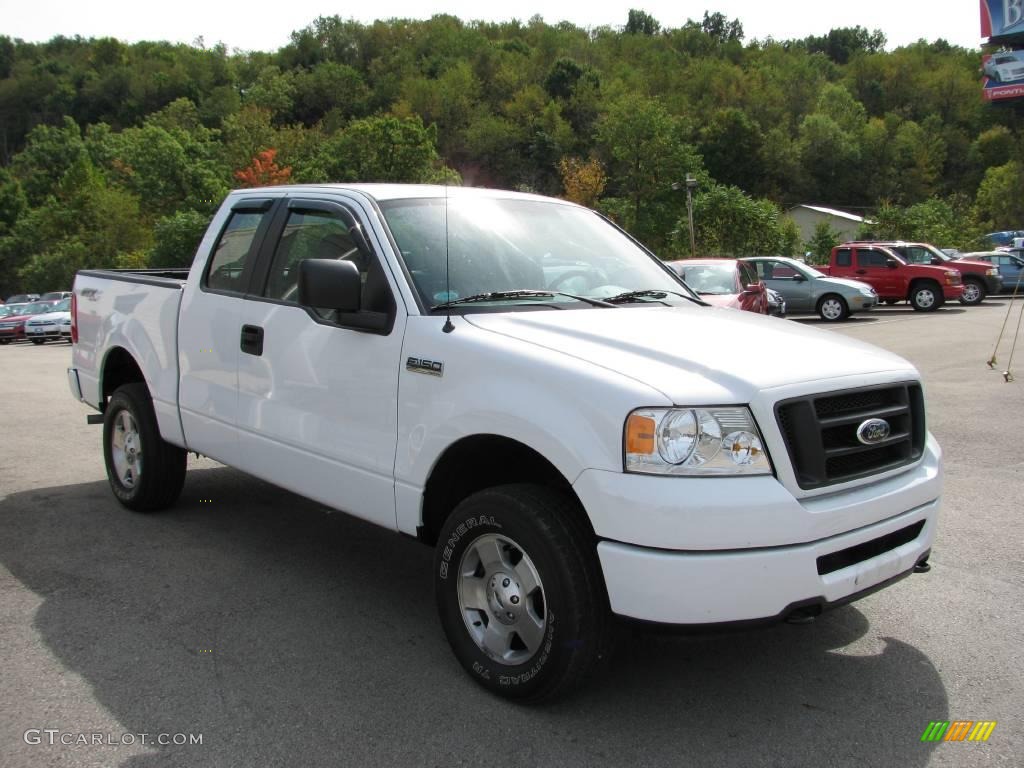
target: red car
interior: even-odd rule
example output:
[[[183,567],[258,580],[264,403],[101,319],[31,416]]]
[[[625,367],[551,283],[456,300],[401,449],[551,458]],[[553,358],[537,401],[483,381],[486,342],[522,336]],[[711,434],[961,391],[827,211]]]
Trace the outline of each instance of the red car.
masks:
[[[60,302],[50,301],[37,301],[18,305],[7,305],[5,309],[14,310],[3,316],[0,316],[0,345],[5,345],[16,340],[25,339],[25,323],[31,316],[46,312],[52,311],[53,306]]]
[[[960,298],[964,292],[960,271],[937,266],[908,263],[890,249],[875,243],[849,242],[831,249],[830,265],[816,268],[832,277],[843,277],[862,281],[874,288],[881,300],[891,304],[907,299],[915,311],[935,311],[946,301]]]
[[[769,302],[765,285],[758,277],[756,270],[751,264],[727,258],[710,258],[706,259],[688,259],[668,263],[700,297],[712,305],[744,310],[760,314],[769,314]]]

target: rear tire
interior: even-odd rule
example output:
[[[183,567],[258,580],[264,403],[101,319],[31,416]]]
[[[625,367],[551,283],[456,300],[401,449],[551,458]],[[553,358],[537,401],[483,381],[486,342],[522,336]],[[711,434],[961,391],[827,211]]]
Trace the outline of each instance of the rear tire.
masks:
[[[475,681],[492,692],[510,699],[535,702],[562,696],[589,679],[611,655],[615,633],[593,538],[575,518],[575,500],[549,488],[519,483],[487,489],[465,499],[454,509],[441,530],[435,554],[435,592],[441,623],[456,658]]]
[[[161,438],[148,389],[141,383],[131,383],[119,387],[110,398],[105,412],[103,436],[104,456],[109,483],[115,496],[122,505],[135,511],[146,512],[164,509],[176,502],[184,484],[187,453],[182,449],[168,443]]]
[[[909,298],[909,300],[914,310],[927,312],[936,310],[943,303],[943,299],[940,288],[935,283],[929,282],[924,282],[912,288]]]
[[[983,302],[987,295],[985,287],[980,281],[974,280],[966,280],[963,285],[964,289],[963,293],[959,299],[960,303],[964,305],[971,306],[979,304]]]
[[[849,315],[849,309],[845,300],[840,296],[836,294],[827,294],[820,299],[817,305],[817,311],[822,320],[829,322],[839,322],[847,319]]]

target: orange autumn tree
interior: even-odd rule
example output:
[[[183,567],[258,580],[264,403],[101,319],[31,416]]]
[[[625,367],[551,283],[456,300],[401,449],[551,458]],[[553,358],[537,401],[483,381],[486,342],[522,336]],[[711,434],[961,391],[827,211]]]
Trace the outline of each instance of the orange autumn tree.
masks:
[[[291,166],[279,167],[275,161],[277,150],[270,147],[254,156],[249,166],[234,172],[234,177],[240,182],[242,187],[257,187],[278,185],[288,183],[291,177],[292,170]]]
[[[559,169],[562,179],[566,199],[592,208],[603,191],[607,180],[603,165],[596,159],[592,158],[586,161],[576,158],[563,157],[559,164]]]

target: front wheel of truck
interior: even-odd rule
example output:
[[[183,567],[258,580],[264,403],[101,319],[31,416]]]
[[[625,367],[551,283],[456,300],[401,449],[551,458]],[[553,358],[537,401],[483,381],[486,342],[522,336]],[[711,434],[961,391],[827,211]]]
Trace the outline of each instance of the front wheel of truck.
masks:
[[[455,655],[472,678],[493,693],[512,699],[535,702],[564,695],[591,678],[611,655],[615,632],[592,536],[576,518],[575,499],[541,486],[522,484],[490,488],[468,497],[455,508],[441,530],[435,553],[435,592],[441,623]]]
[[[186,451],[161,439],[149,392],[144,384],[132,383],[120,386],[110,398],[105,411],[103,435],[105,464],[109,482],[114,495],[122,505],[135,511],[145,512],[165,509],[176,501],[183,487],[186,469]]]

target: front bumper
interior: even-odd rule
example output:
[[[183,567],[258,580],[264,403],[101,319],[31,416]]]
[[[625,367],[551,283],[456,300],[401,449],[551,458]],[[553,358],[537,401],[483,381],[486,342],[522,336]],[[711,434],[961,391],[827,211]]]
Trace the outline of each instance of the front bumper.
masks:
[[[613,613],[652,622],[688,625],[713,624],[780,618],[795,606],[837,604],[910,572],[929,553],[935,533],[940,501],[935,501],[884,522],[804,545],[712,552],[670,552],[605,541],[597,546]],[[863,545],[870,551],[872,542],[908,529],[913,532],[917,523],[924,524],[912,540],[836,570],[820,575],[819,559]]]
[[[703,478],[656,477],[586,470],[573,485],[601,541],[597,547],[612,609],[616,614],[653,622],[692,625],[761,620],[783,615],[790,606],[842,602],[910,571],[930,551],[939,512],[941,489],[941,450],[930,435],[922,458],[917,464],[866,483],[839,485],[829,492],[798,498],[774,476]],[[819,558],[840,562],[842,567],[820,567]]]
[[[963,284],[957,285],[945,285],[942,287],[943,291],[944,300],[957,300],[963,295]]]
[[[25,331],[26,337],[31,338],[37,338],[41,337],[50,338],[59,338],[61,334],[58,325],[51,325],[49,326],[26,326]]]

